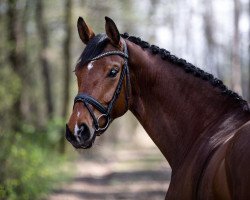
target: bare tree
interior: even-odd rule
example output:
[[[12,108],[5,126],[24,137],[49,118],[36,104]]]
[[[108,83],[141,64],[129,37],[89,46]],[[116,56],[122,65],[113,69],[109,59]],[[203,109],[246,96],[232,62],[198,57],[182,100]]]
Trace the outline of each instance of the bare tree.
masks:
[[[37,0],[36,13],[36,21],[38,32],[40,39],[41,43],[40,56],[39,54],[41,69],[42,67],[42,73],[44,81],[43,82],[44,84],[43,89],[44,87],[44,92],[46,103],[48,117],[51,119],[53,117],[54,107],[52,97],[52,87],[50,75],[50,67],[47,55],[47,50],[49,45],[48,32],[44,16],[44,1],[40,0]]]
[[[69,105],[70,91],[70,76],[72,59],[70,51],[71,50],[72,34],[72,0],[66,0],[65,3],[65,14],[66,12],[65,19],[65,30],[66,34],[64,42],[64,76],[63,80],[64,86],[63,95],[62,114],[62,118],[65,119],[66,119],[68,112]],[[60,146],[60,152],[63,153],[65,152],[65,140],[64,136],[61,137]]]
[[[206,66],[209,67],[216,76],[220,76],[218,67],[216,61],[216,57],[215,59],[216,53],[215,51],[216,47],[216,42],[214,36],[214,31],[215,27],[214,27],[213,8],[213,1],[211,0],[210,1],[204,0],[203,3],[206,8],[203,14],[204,31],[205,35],[206,46],[207,48],[205,54],[205,58]]]
[[[249,61],[248,68],[248,101],[250,101],[250,45],[248,42],[248,48],[249,56],[248,60],[249,58],[248,63]],[[249,16],[249,22],[250,20],[250,0],[249,2],[248,12]],[[248,41],[250,41],[250,26],[249,29],[249,34],[248,32],[249,36]]]
[[[240,49],[239,44],[240,46],[239,29],[239,23],[241,6],[240,5],[240,0],[234,0],[234,32],[233,43],[232,62],[232,86],[234,90],[240,94],[242,94],[241,79],[241,72],[240,55]]]
[[[20,119],[22,119],[21,104],[21,97],[23,89],[23,82],[25,74],[24,73],[24,64],[26,59],[26,55],[24,50],[23,49],[22,45],[24,40],[23,31],[24,27],[21,25],[25,25],[20,22],[18,9],[17,8],[17,0],[8,0],[8,10],[7,15],[8,23],[7,21],[8,31],[8,41],[9,45],[8,60],[10,64],[10,65],[14,72],[19,78],[21,82],[20,91],[19,95],[17,97],[13,107],[13,113],[16,113],[13,116],[12,123],[13,121],[12,126],[14,130],[20,130],[19,118]]]
[[[67,117],[69,105],[70,91],[70,78],[71,66],[72,60],[70,52],[72,39],[72,0],[66,0],[65,5],[65,14],[66,12],[65,21],[65,30],[66,34],[64,42],[64,64],[65,66],[63,84],[64,82],[64,93],[62,111],[62,115],[64,118]]]

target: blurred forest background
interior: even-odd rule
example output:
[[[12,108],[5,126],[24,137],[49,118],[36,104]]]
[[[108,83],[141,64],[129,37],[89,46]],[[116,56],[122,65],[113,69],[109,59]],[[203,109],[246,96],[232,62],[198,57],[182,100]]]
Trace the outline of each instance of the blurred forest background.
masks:
[[[223,80],[225,84],[240,94],[246,99],[250,101],[250,53],[249,49],[250,29],[250,0],[126,0],[122,1],[114,0],[103,1],[99,0],[0,0],[0,151],[0,199],[40,199],[57,183],[67,179],[73,174],[68,165],[80,155],[64,140],[65,124],[72,108],[73,98],[77,91],[76,77],[73,72],[74,66],[84,47],[79,39],[76,27],[77,16],[82,16],[93,28],[96,33],[104,32],[104,16],[109,16],[115,21],[121,33],[125,32],[138,36],[151,43],[167,49],[177,56],[184,58],[198,67],[202,68]],[[109,153],[119,146],[135,145],[140,148],[145,148],[152,143],[134,117],[130,113],[116,121],[103,137],[99,139],[97,146],[87,153],[83,153],[83,157],[94,157],[104,152]],[[108,151],[103,151],[104,146],[108,146]]]

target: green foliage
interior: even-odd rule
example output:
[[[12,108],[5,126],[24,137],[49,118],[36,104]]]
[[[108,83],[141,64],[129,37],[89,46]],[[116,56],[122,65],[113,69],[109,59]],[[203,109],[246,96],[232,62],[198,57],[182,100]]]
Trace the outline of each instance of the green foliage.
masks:
[[[58,153],[57,147],[62,134],[63,120],[59,118],[50,121],[44,128],[38,127],[30,123],[24,123],[23,119],[18,119],[21,126],[19,132],[15,131],[11,126],[15,117],[15,111],[13,107],[20,97],[22,85],[20,78],[8,65],[0,67],[0,144],[1,148],[0,155],[0,200],[21,200],[40,199],[56,186],[58,182],[66,179],[70,176],[69,172],[66,172],[67,161],[65,157]]]
[[[8,147],[8,157],[0,153],[1,169],[5,169],[0,171],[2,180],[0,180],[0,199],[19,200],[39,199],[47,193],[60,181],[67,179],[71,175],[66,171],[65,164],[66,160],[64,156],[60,155],[57,151],[53,150],[53,144],[58,140],[49,139],[53,132],[45,132],[47,133],[37,132],[32,126],[24,125],[25,132],[12,134],[10,133],[13,137]],[[10,141],[9,137],[7,141]]]
[[[48,134],[47,136],[49,141],[54,144],[59,144],[61,138],[63,133],[64,133],[65,129],[65,120],[59,117],[57,117],[48,122],[47,130]]]
[[[20,80],[17,76],[11,69],[12,68],[5,67],[1,67],[0,72],[0,113],[6,111],[13,103],[16,99],[18,95],[20,92],[21,81]]]

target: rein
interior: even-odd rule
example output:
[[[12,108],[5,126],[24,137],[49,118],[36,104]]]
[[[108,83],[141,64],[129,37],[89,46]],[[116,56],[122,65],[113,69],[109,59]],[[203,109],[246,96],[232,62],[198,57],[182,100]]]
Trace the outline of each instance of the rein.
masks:
[[[128,57],[129,59],[128,53],[127,46],[125,41],[123,41],[124,52],[120,51],[110,51],[102,53],[99,55],[87,61],[93,61],[107,56],[116,55],[120,56],[124,58],[124,63],[123,67],[118,84],[112,98],[107,107],[103,105],[97,100],[89,95],[85,93],[80,93],[75,97],[74,101],[74,105],[78,102],[82,102],[87,109],[93,120],[94,127],[96,132],[100,131],[104,131],[109,127],[110,123],[112,120],[110,115],[114,106],[114,105],[120,94],[125,76],[126,76],[126,109],[128,109],[129,103],[130,81],[128,63]],[[101,113],[101,115],[97,117],[95,115],[93,111],[90,107],[89,104],[91,105]],[[104,126],[100,126],[99,121],[101,120],[99,119],[104,119],[106,122]]]

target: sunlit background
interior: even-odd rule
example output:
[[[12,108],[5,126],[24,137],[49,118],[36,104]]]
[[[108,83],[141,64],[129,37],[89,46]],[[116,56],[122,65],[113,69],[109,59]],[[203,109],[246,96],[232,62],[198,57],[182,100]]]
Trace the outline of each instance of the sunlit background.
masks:
[[[91,150],[77,151],[64,139],[65,124],[71,111],[74,97],[77,93],[76,77],[73,72],[75,64],[84,47],[78,36],[76,22],[79,16],[83,17],[96,33],[104,32],[104,17],[109,16],[115,21],[121,33],[127,32],[131,35],[137,36],[150,43],[166,49],[176,56],[181,57],[210,73],[223,80],[227,86],[242,95],[246,100],[250,100],[250,64],[249,49],[250,27],[250,4],[248,0],[126,0],[122,1],[114,0],[52,0],[0,0],[0,150],[0,199],[20,200],[39,199],[57,200],[66,199],[70,200],[87,199],[163,199],[167,190],[171,172],[167,162],[139,124],[130,112],[121,118],[115,121],[102,137],[97,139],[94,146]]]

